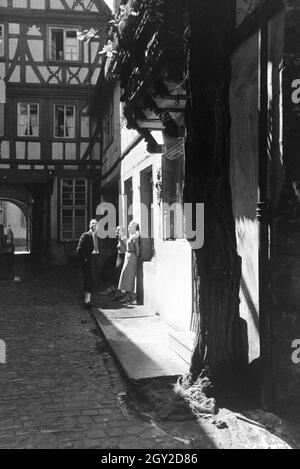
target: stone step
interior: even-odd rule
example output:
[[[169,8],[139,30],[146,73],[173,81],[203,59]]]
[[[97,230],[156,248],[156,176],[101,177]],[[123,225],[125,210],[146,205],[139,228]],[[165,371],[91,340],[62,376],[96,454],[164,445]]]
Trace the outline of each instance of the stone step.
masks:
[[[172,350],[188,364],[190,364],[191,357],[195,336],[195,332],[183,331],[178,331],[174,329],[170,328],[169,331],[169,346],[171,350]]]
[[[101,330],[128,378],[135,381],[152,378],[165,377],[173,377],[188,373],[188,365],[180,356],[170,349],[169,345],[168,334],[169,327],[156,315],[143,306],[125,305],[117,304],[102,297],[99,302],[99,308],[93,308],[93,314],[95,319]]]

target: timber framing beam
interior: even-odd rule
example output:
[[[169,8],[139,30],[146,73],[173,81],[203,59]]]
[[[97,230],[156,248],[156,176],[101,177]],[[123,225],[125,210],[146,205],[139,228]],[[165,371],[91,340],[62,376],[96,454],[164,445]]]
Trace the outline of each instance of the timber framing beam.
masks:
[[[51,21],[56,19],[63,20],[65,24],[80,25],[83,23],[89,25],[90,22],[96,22],[102,27],[106,27],[106,23],[103,19],[99,21],[100,16],[99,12],[89,13],[88,12],[63,10],[56,10],[51,9],[43,11],[39,10],[20,8],[0,8],[1,21],[15,22],[27,20],[28,22],[49,23],[49,15],[51,15]],[[107,14],[107,21],[111,18],[109,14]],[[105,15],[104,10],[102,15]],[[83,12],[84,14],[84,22],[83,19]]]

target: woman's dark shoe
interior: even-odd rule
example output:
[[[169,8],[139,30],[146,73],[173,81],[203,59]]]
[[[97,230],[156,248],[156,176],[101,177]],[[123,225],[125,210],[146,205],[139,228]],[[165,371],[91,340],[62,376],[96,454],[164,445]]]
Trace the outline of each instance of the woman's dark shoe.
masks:
[[[111,290],[108,294],[107,296],[110,298],[113,298],[117,292],[116,288],[114,287],[113,287],[109,290]]]
[[[137,304],[137,300],[136,295],[135,293],[130,293],[130,298],[129,303],[133,304]]]
[[[84,308],[87,309],[91,309],[93,307],[97,307],[97,305],[91,302],[87,302],[89,303],[84,303]]]
[[[113,294],[113,292],[112,288],[109,288],[105,290],[100,292],[99,294],[102,296],[107,296],[111,294],[112,292]]]
[[[123,304],[123,303],[127,303],[131,301],[131,297],[130,293],[126,293],[124,297],[119,300],[119,302]]]
[[[124,295],[121,291],[117,291],[112,298],[113,300],[117,300],[123,297]]]

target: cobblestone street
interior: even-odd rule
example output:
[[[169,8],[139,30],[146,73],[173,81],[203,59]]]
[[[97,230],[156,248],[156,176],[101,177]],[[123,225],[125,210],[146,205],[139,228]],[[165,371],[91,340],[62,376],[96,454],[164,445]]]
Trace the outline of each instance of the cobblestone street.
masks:
[[[295,437],[299,442],[299,426],[291,427],[273,415],[257,412],[250,416],[263,425],[243,421],[233,413],[224,409],[215,417],[204,416],[193,420],[172,418],[158,422],[140,407],[140,399],[135,400],[136,393],[129,389],[109,348],[91,314],[80,306],[80,293],[77,282],[65,268],[54,267],[43,270],[27,265],[17,265],[15,271],[21,281],[0,281],[1,302],[0,307],[0,339],[6,343],[6,364],[0,363],[0,448],[45,448],[146,449],[160,449],[249,448],[288,448],[287,440],[293,441]],[[155,395],[160,402],[164,398],[159,393]],[[276,432],[283,436],[283,440],[275,436]],[[294,447],[298,447],[298,443],[294,441]]]
[[[121,398],[126,391],[125,385],[102,337],[89,312],[82,309],[78,300],[79,292],[75,290],[65,270],[61,268],[43,271],[33,270],[23,267],[17,267],[16,272],[20,277],[20,282],[0,282],[1,301],[0,306],[0,338],[5,341],[7,354],[6,364],[0,364],[0,391],[1,395],[0,412],[0,448],[153,448],[186,448],[186,445],[149,422],[143,420],[123,404]]]

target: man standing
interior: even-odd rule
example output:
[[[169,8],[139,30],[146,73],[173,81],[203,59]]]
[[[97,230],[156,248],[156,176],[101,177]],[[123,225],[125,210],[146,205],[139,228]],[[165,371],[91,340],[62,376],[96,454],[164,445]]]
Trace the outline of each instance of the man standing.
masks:
[[[88,309],[96,305],[91,302],[91,294],[95,292],[97,288],[97,270],[99,259],[99,240],[97,233],[98,223],[96,219],[91,219],[89,225],[89,232],[83,233],[80,238],[79,243],[77,248],[77,252],[81,261],[83,270],[84,289],[84,307]]]

